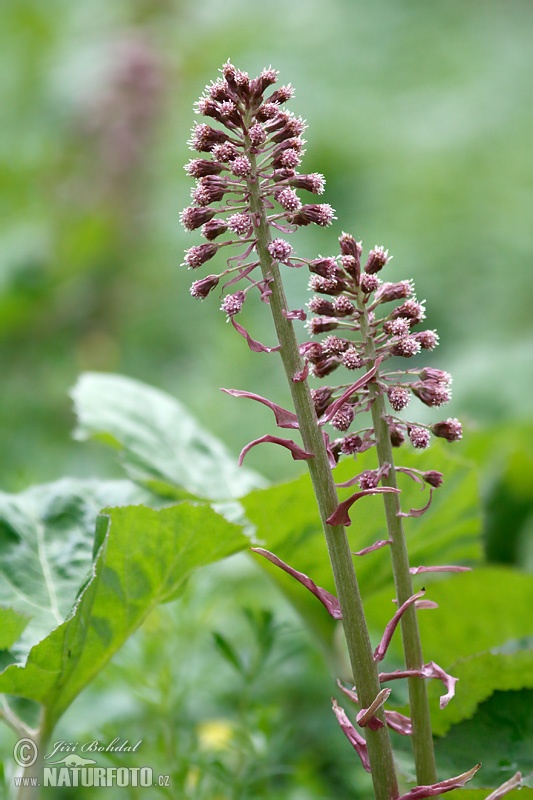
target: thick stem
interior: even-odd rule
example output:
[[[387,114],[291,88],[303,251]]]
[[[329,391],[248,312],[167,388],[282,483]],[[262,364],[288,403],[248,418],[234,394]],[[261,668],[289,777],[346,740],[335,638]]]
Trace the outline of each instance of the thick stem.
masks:
[[[412,738],[418,784],[432,784],[437,781],[434,751],[426,684],[425,680],[415,677],[408,679],[411,715],[413,727]],[[389,538],[392,543],[390,548],[393,571],[398,603],[400,605],[413,595],[413,590],[407,546],[403,528],[402,518],[397,515],[401,510],[399,495],[395,493],[384,493],[383,498]],[[397,488],[397,483],[392,448],[388,426],[385,419],[386,411],[384,398],[376,383],[371,383],[369,389],[373,398],[372,413],[379,465],[389,464],[390,468],[387,476],[382,476],[381,485]],[[420,669],[424,663],[416,611],[413,604],[401,618],[401,629],[405,660],[407,669]],[[364,305],[360,302],[359,307],[362,312],[361,319],[361,332],[365,345],[365,353],[370,361],[375,361],[376,353]]]
[[[322,432],[319,426],[307,381],[294,382],[293,378],[303,367],[293,326],[283,313],[288,308],[278,266],[269,253],[270,232],[257,181],[255,158],[251,153],[252,175],[250,182],[250,203],[257,240],[257,250],[264,278],[268,280],[271,290],[270,305],[280,347],[280,353],[290,388],[305,450],[315,455],[307,461],[323,525],[338,597],[341,606],[344,630],[355,683],[361,703],[365,708],[374,700],[380,689],[377,667],[374,659],[362,602],[346,532],[342,526],[330,526],[326,521],[338,505],[338,501]],[[366,737],[376,800],[394,800],[399,794],[388,728],[384,726],[376,731],[366,728]]]

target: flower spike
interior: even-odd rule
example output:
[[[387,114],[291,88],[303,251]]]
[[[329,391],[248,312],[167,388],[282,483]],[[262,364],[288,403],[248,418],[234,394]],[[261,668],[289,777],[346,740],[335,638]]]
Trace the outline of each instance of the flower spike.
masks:
[[[404,735],[413,735],[419,784],[399,800],[421,800],[463,785],[477,770],[437,783],[425,685],[412,695],[411,719],[383,707],[390,690],[379,686],[385,679],[438,679],[445,685],[441,708],[453,697],[456,680],[433,662],[423,664],[419,655],[407,670],[378,674],[377,663],[383,659],[398,623],[414,645],[410,652],[421,652],[415,609],[436,606],[413,591],[411,573],[465,570],[460,567],[408,567],[402,517],[418,517],[429,509],[434,491],[444,480],[439,471],[394,467],[393,449],[409,443],[418,451],[428,447],[433,436],[456,442],[463,436],[460,422],[452,417],[432,424],[405,419],[400,415],[417,400],[433,410],[451,400],[450,375],[433,367],[416,368],[416,357],[422,351],[432,352],[440,341],[435,330],[417,328],[426,316],[424,303],[417,300],[412,280],[387,281],[389,252],[378,245],[363,258],[363,245],[347,232],[339,236],[339,254],[304,258],[296,253],[289,237],[302,225],[329,226],[336,217],[329,203],[309,203],[301,193],[323,194],[325,180],[318,173],[300,174],[298,170],[305,153],[305,121],[284,108],[294,93],[291,84],[272,89],[279,75],[271,67],[251,78],[228,61],[195,107],[208,120],[195,125],[190,144],[200,155],[189,162],[185,172],[197,181],[190,206],[180,215],[186,231],[199,231],[205,241],[187,249],[184,264],[194,271],[209,263],[209,275],[192,283],[191,296],[202,301],[221,284],[221,311],[254,353],[279,351],[296,413],[251,392],[224,390],[230,395],[256,400],[272,410],[278,427],[299,430],[303,444],[267,434],[244,446],[238,464],[259,443],[275,443],[289,450],[295,460],[307,460],[323,525],[338,598],[262,547],[253,550],[300,582],[320,600],[334,618],[343,620],[354,682],[368,707],[360,710],[356,721],[368,730],[366,741],[334,700],[333,709],[340,726],[372,776],[377,798],[398,799],[399,792],[387,726]],[[385,629],[382,640],[373,653],[345,526],[351,525],[349,510],[362,497],[383,493],[388,535],[353,554],[362,556],[389,545],[398,597],[404,600]],[[279,345],[270,348],[254,339],[236,319],[253,294],[270,308]],[[356,459],[369,448],[375,448],[378,465],[355,470],[340,486],[358,486],[359,490],[339,503],[332,471],[341,458]],[[305,268],[309,271],[309,287],[314,293],[305,309],[288,307],[282,281],[284,271]],[[430,492],[425,507],[401,510],[395,472],[402,471]],[[310,340],[299,346],[295,328],[303,320]],[[308,374],[317,379],[328,377],[328,386],[309,389]],[[359,415],[371,412],[371,423],[359,424]],[[210,266],[219,260],[226,264],[219,274]],[[357,693],[342,689],[356,703]],[[415,367],[401,368],[407,358]],[[226,247],[233,253],[221,259]],[[336,373],[343,375],[336,381],[329,377]]]

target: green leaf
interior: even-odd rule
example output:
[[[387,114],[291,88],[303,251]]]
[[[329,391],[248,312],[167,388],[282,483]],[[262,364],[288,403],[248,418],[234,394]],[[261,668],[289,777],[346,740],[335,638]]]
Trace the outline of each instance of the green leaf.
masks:
[[[472,719],[455,726],[444,739],[436,740],[436,754],[439,771],[445,774],[458,774],[472,766],[472,762],[482,762],[483,767],[471,782],[475,785],[495,787],[507,780],[518,770],[525,774],[533,771],[533,718],[531,711],[533,700],[533,689],[524,691],[498,692],[480,706]]]
[[[53,483],[33,487],[18,494],[0,493],[0,605],[9,607],[30,621],[24,627],[20,641],[12,642],[14,659],[21,661],[32,646],[62,622],[72,606],[83,582],[89,575],[92,559],[95,520],[101,508],[112,503],[123,504],[145,501],[148,493],[129,481],[107,481],[64,479]]]
[[[489,787],[489,790],[485,789],[459,789],[446,793],[447,800],[485,800],[493,787]],[[507,795],[504,796],[516,800],[533,800],[533,789],[525,787],[520,789],[515,789]],[[478,780],[481,783],[483,776],[483,770],[476,774],[480,776]]]
[[[506,690],[533,689],[533,650],[523,650],[511,654],[497,653],[482,653],[454,664],[450,668],[450,672],[459,679],[456,689],[456,697],[443,711],[439,711],[435,700],[432,706],[432,719],[434,734],[439,735],[447,734],[452,725],[472,717],[479,705],[493,694],[494,690]],[[431,694],[435,694],[433,686]]]
[[[19,638],[29,622],[29,618],[12,608],[0,608],[0,650],[8,650]]]
[[[113,446],[120,451],[121,460],[129,476],[162,496],[182,499],[188,495],[218,500],[238,497],[265,483],[257,474],[237,466],[237,460],[220,441],[203,429],[186,408],[174,398],[159,390],[124,376],[108,374],[84,373],[71,392],[79,422],[74,434],[78,440],[96,439]]]
[[[455,563],[479,559],[481,555],[480,532],[481,527],[476,477],[473,467],[453,457],[446,443],[436,443],[429,451],[422,453],[400,452],[398,458],[402,465],[424,470],[439,468],[446,475],[443,486],[435,491],[432,506],[425,515],[417,519],[406,519],[405,524],[412,564]],[[247,518],[255,525],[257,538],[266,547],[292,566],[308,575],[321,587],[334,591],[330,565],[310,478],[306,475],[292,482],[253,492],[242,500]],[[353,522],[347,533],[353,550],[358,550],[387,537],[382,499],[378,497],[367,497],[357,503],[351,513]],[[390,602],[394,592],[388,548],[354,559],[363,597],[367,598],[379,591],[384,591]],[[276,581],[305,615],[309,622],[326,634],[332,629],[325,612],[321,615],[316,602],[291,578],[262,560],[258,559],[262,567],[270,571]],[[336,481],[341,482],[364,470],[375,468],[375,453],[369,451],[358,457],[355,465],[352,459],[343,461],[335,471]],[[413,481],[399,474],[402,490],[402,508],[407,509],[424,505],[427,497]],[[351,491],[343,489],[341,499]]]
[[[96,559],[91,578],[81,593],[70,617],[30,650],[25,666],[11,665],[0,676],[0,692],[17,695],[42,703],[46,710],[46,724],[48,731],[81,691],[97,674],[158,603],[169,601],[179,594],[189,577],[197,568],[246,548],[248,541],[237,526],[231,524],[207,506],[183,503],[157,511],[143,506],[107,509],[102,515],[107,523],[107,529]]]
[[[217,648],[226,661],[233,666],[236,671],[241,675],[245,675],[246,671],[245,665],[241,661],[236,651],[227,638],[218,632],[213,631],[212,634],[215,644]]]

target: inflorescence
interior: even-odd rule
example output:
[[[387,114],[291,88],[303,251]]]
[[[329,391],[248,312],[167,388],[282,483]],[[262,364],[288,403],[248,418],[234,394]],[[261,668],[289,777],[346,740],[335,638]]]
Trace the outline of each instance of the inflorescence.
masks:
[[[415,299],[413,281],[385,282],[378,275],[391,259],[384,247],[375,247],[361,266],[362,246],[349,233],[340,235],[340,254],[334,257],[298,258],[286,238],[279,236],[311,223],[326,227],[336,218],[330,204],[304,204],[297,189],[322,195],[326,180],[318,173],[302,174],[297,171],[303,157],[305,121],[283,108],[294,92],[290,83],[264,95],[277,82],[277,71],[267,68],[254,80],[228,62],[222,67],[222,77],[208,85],[195,110],[213,123],[198,123],[194,127],[189,145],[205,157],[192,159],[184,169],[198,181],[192,192],[193,204],[182,211],[181,220],[188,232],[199,229],[207,242],[187,249],[184,264],[194,270],[215,257],[224,247],[235,246],[239,252],[227,257],[225,270],[194,281],[190,290],[193,297],[204,300],[220,283],[222,290],[221,309],[254,349],[271,350],[254,341],[233,318],[241,312],[249,290],[259,290],[262,301],[269,302],[269,281],[259,274],[258,231],[261,222],[250,206],[252,191],[257,188],[270,232],[268,254],[273,261],[291,268],[307,266],[311,274],[308,288],[315,293],[309,302],[307,328],[312,340],[300,347],[306,365],[304,373],[323,379],[342,366],[349,373],[369,371],[379,358],[379,369],[371,376],[375,386],[387,397],[391,412],[387,418],[392,444],[399,447],[407,438],[416,449],[423,449],[430,443],[430,434],[452,441],[462,438],[461,424],[453,417],[429,426],[407,421],[398,416],[408,405],[413,394],[427,406],[439,407],[451,399],[451,377],[445,371],[429,368],[384,370],[384,362],[391,358],[411,359],[423,350],[433,351],[439,340],[435,330],[416,330],[425,318],[424,304]],[[357,413],[370,409],[370,381],[346,396],[346,386],[315,388],[312,392],[318,419],[344,435],[333,440],[330,447],[334,459],[364,451],[374,444],[372,429],[354,430]],[[290,313],[295,319],[306,319],[308,314],[302,309]]]

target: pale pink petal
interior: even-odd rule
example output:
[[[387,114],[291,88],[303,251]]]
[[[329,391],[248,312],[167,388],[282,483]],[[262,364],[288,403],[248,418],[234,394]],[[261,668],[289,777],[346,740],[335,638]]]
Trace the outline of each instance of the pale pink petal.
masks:
[[[314,458],[314,454],[309,453],[293,441],[270,435],[266,435],[251,442],[243,448],[239,456],[238,465],[242,466],[245,455],[255,446],[262,443],[274,443],[286,448],[290,451],[294,460],[306,460]]]
[[[261,396],[255,393],[239,390],[227,389],[223,388],[220,390],[234,397],[243,397],[257,401],[267,406],[273,411],[276,421],[277,426],[281,428],[288,428],[295,429],[299,427],[298,418],[293,412],[289,411]]]
[[[410,718],[398,712],[385,710],[385,716],[387,724],[391,729],[402,735],[407,736],[412,735],[412,723]]]
[[[441,566],[425,566],[411,567],[409,571],[414,575],[423,573],[436,572],[460,572],[473,571],[470,567],[463,566],[447,565]]]
[[[432,785],[423,785],[415,787],[408,792],[401,796],[398,800],[422,800],[422,798],[435,796],[464,786],[475,774],[480,768],[482,764],[478,764],[471,769],[460,775],[440,782]]]
[[[410,606],[425,594],[425,590],[421,590],[406,600],[398,609],[386,627],[381,641],[375,651],[373,656],[375,661],[380,661],[384,658],[394,632],[401,618]]]
[[[253,339],[243,326],[236,322],[234,318],[231,318],[231,323],[236,330],[241,335],[247,340],[249,348],[254,352],[274,352],[280,350],[280,346],[268,347]]]
[[[369,546],[358,551],[352,553],[353,555],[358,556],[362,556],[382,548],[387,545],[392,544],[392,540],[386,539],[388,540],[378,540],[373,544]]]
[[[339,688],[350,700],[358,705],[360,705],[358,697],[354,689],[349,689],[343,685],[341,681],[337,678],[337,684]]]
[[[309,365],[306,361],[303,368],[295,373],[292,377],[292,382],[303,382],[308,377],[309,371]]]
[[[339,706],[336,700],[332,698],[332,707],[338,722],[345,735],[358,754],[361,760],[363,767],[369,773],[371,770],[367,746],[365,740],[356,730],[348,718],[343,708]]]
[[[516,772],[511,778],[502,784],[485,798],[485,800],[498,800],[514,789],[521,787],[522,775],[520,772]]]
[[[366,726],[373,730],[376,730],[384,726],[384,723],[375,716],[376,711],[384,705],[391,693],[390,689],[386,688],[381,690],[368,708],[361,709],[357,715],[356,722],[362,727]]]
[[[324,606],[330,615],[335,619],[341,619],[342,615],[338,599],[330,592],[318,586],[305,574],[294,569],[277,557],[276,555],[265,549],[261,548],[252,547],[251,550],[261,555],[274,564],[293,577],[308,589]]]
[[[398,670],[391,672],[385,672],[379,673],[379,682],[387,682],[391,680],[401,679],[413,677],[424,677],[421,670],[413,669],[407,670]]]
[[[447,690],[446,694],[440,697],[440,708],[442,709],[446,707],[455,694],[455,686],[458,680],[458,679],[452,676],[447,673],[432,660],[422,667],[422,676],[429,678],[436,678],[441,680]]]
[[[351,520],[349,516],[348,511],[356,501],[365,496],[383,493],[399,493],[399,490],[391,487],[376,487],[372,489],[362,490],[354,494],[346,500],[340,503],[337,508],[330,516],[326,522],[331,525],[343,525],[347,527],[351,525]]]
[[[282,313],[287,319],[291,320],[295,320],[295,319],[303,321],[307,319],[307,315],[304,309],[296,309],[291,311],[287,311],[284,309],[282,309]]]

